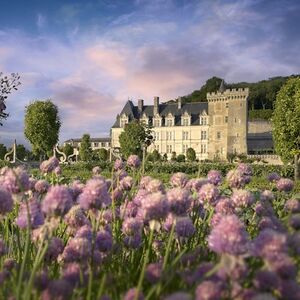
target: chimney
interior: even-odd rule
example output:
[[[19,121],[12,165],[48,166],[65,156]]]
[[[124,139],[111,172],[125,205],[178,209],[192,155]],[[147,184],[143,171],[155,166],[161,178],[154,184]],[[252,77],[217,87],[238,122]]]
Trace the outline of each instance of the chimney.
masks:
[[[141,113],[143,109],[144,100],[142,99],[138,99],[138,112]]]
[[[159,114],[159,98],[160,97],[156,96],[154,98],[154,112],[153,110],[154,115]]]
[[[178,99],[178,109],[181,109],[182,107],[182,100],[180,96]]]

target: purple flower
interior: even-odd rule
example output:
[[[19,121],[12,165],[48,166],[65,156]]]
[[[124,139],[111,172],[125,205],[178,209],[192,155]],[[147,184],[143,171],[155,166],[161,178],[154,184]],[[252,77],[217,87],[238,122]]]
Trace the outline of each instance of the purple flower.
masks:
[[[141,201],[141,214],[145,220],[149,221],[152,220],[157,220],[164,219],[168,213],[169,209],[168,202],[165,195],[159,192],[157,192],[145,196]]]
[[[173,174],[170,180],[170,184],[174,187],[178,187],[183,188],[188,182],[188,178],[186,174],[179,172],[174,174]]]
[[[296,214],[291,215],[291,217],[289,219],[289,224],[293,229],[298,230],[300,229],[300,213]]]
[[[142,235],[139,233],[138,233],[134,235],[126,235],[123,240],[126,247],[130,248],[135,249],[139,248],[142,244]]]
[[[45,254],[45,260],[49,262],[51,261],[55,261],[59,255],[60,254],[63,252],[64,248],[64,243],[62,240],[62,239],[56,237],[52,237],[48,246],[48,248]]]
[[[83,191],[78,197],[78,201],[81,207],[86,210],[91,209],[98,209],[111,203],[111,199],[108,193],[107,186],[105,181],[106,180],[99,177],[88,180],[85,187],[84,186]]]
[[[269,174],[267,178],[268,180],[268,181],[272,182],[276,182],[281,179],[281,177],[278,173],[274,172],[273,172]]]
[[[27,228],[28,226],[28,211],[29,209],[30,222],[30,226],[34,229],[38,227],[44,223],[44,217],[41,211],[40,203],[38,202],[36,198],[32,198],[28,200],[28,209],[27,211],[27,206],[25,202],[22,202],[20,206],[18,216],[16,219],[16,224],[22,229]]]
[[[178,237],[188,238],[192,236],[195,232],[195,228],[192,221],[189,217],[179,217],[176,219],[175,228],[175,232]]]
[[[195,300],[217,300],[222,298],[222,286],[220,282],[216,282],[208,280],[206,280],[197,286],[196,291]]]
[[[150,176],[143,176],[140,181],[139,186],[140,189],[146,189],[146,188],[149,183],[153,178]]]
[[[149,283],[154,284],[158,282],[159,281],[162,274],[162,264],[160,263],[150,263],[146,268],[145,273],[145,277]]]
[[[212,184],[209,183],[202,186],[199,192],[199,197],[200,203],[204,203],[207,202],[213,205],[215,205],[217,200],[219,196],[219,190]]]
[[[210,225],[211,227],[215,227],[220,221],[224,215],[225,214],[220,213],[216,213],[218,212],[214,213],[210,221]]]
[[[127,165],[132,168],[135,169],[136,169],[140,166],[141,162],[140,159],[137,155],[130,155],[127,160]]]
[[[227,253],[229,254],[236,255],[245,254],[248,249],[248,236],[244,226],[241,222],[236,215],[224,215],[217,225],[213,228],[208,238],[208,245],[211,250],[219,254]]]
[[[111,250],[113,245],[113,239],[111,233],[105,230],[102,230],[98,232],[97,233],[95,241],[95,244],[98,250],[102,252],[107,252]]]
[[[34,191],[35,189],[35,185],[38,180],[34,179],[36,178],[30,177],[29,178],[29,190]]]
[[[133,178],[131,176],[127,176],[123,178],[120,182],[120,186],[121,190],[129,191],[132,188],[133,184]]]
[[[252,193],[246,190],[235,190],[231,197],[232,202],[233,202],[236,207],[247,207],[251,205],[254,201],[255,199]]]
[[[167,198],[171,212],[175,213],[176,215],[180,215],[185,214],[190,207],[192,202],[192,198],[188,190],[186,189],[176,188],[172,188],[174,189],[170,189],[167,193]]]
[[[117,171],[115,170],[120,170],[124,168],[124,164],[122,160],[118,159],[117,159],[114,164],[114,170]]]
[[[270,259],[269,257],[267,260],[269,268],[278,274],[281,278],[290,279],[295,278],[297,274],[297,268],[293,261],[287,254],[283,253],[280,253]]]
[[[29,177],[26,171],[21,167],[16,167],[18,168],[11,169],[7,169],[4,174],[4,175],[0,176],[0,184],[3,188],[12,193],[20,193],[20,192],[29,190],[30,186]]]
[[[11,194],[6,190],[1,187],[0,188],[0,213],[1,215],[5,215],[7,213],[11,212],[13,209],[13,200]]]
[[[285,204],[284,209],[285,207],[285,210],[290,212],[292,213],[296,213],[300,212],[300,201],[296,199],[289,199]]]
[[[208,183],[209,183],[207,179],[205,178],[194,178],[190,179],[187,183],[185,187],[193,192],[199,192],[200,188],[204,185]]]
[[[244,175],[248,176],[252,176],[253,172],[251,166],[247,164],[243,163],[240,163],[237,168],[237,170],[241,171]]]
[[[228,198],[224,197],[220,197],[215,207],[215,209],[216,213],[225,214],[233,214],[234,212],[234,207],[231,200]]]
[[[76,233],[75,236],[75,238],[84,238],[91,242],[93,237],[93,235],[91,227],[89,225],[85,225],[81,227],[80,227]]]
[[[285,178],[281,178],[281,179],[277,181],[276,186],[279,191],[288,192],[292,191],[294,187],[294,182],[292,180]]]
[[[299,283],[295,280],[281,280],[279,289],[281,296],[282,299],[295,300],[299,300],[300,298],[300,287]]]
[[[143,221],[141,220],[142,219],[129,217],[125,219],[122,224],[122,232],[126,235],[134,235],[140,233],[141,233],[143,226]]]
[[[120,206],[120,217],[123,218],[136,217],[138,210],[138,206],[135,202],[126,200],[125,203]]]
[[[65,266],[64,265],[63,271],[62,278],[67,281],[73,286],[75,286],[79,284],[81,275],[81,268],[80,264],[76,263],[70,263]]]
[[[46,173],[46,174],[51,172],[54,171],[55,168],[59,166],[59,160],[54,156],[47,160],[43,161],[40,166],[40,169],[42,173]]]
[[[164,231],[165,230],[169,232],[171,231],[173,224],[177,223],[176,222],[176,217],[173,213],[169,213],[166,218],[164,223],[163,224]]]
[[[82,194],[83,187],[84,189],[84,184],[79,181],[80,180],[76,180],[74,181],[73,181],[69,188],[69,190],[71,194],[74,201],[74,203],[76,199],[81,192]]]
[[[210,170],[208,173],[207,177],[209,182],[210,183],[216,185],[216,186],[221,184],[222,180],[222,176],[220,172],[216,170]]]
[[[276,273],[268,270],[259,270],[256,274],[254,280],[254,286],[258,289],[262,291],[270,291],[279,287],[279,279]]]
[[[41,296],[41,300],[50,300],[57,299],[61,300],[66,299],[70,299],[73,291],[71,284],[67,281],[62,279],[58,279],[50,282],[46,290],[43,291]]]
[[[137,290],[136,288],[131,288],[130,291],[129,289],[125,295],[123,300],[144,300],[144,297],[142,292],[140,290],[139,294]],[[138,293],[138,295],[136,294]]]
[[[190,300],[192,299],[191,295],[185,292],[179,292],[181,291],[177,292],[176,292],[167,296],[168,297],[163,298],[163,300]]]
[[[68,225],[68,229],[71,229],[71,232],[74,232],[79,228],[85,225],[89,225],[89,220],[88,220],[84,211],[79,205],[78,205],[71,207],[71,208],[68,212],[64,217],[64,220],[67,225]]]
[[[264,191],[260,193],[260,200],[264,202],[269,201],[273,201],[274,199],[274,194],[269,190],[264,190]]]
[[[36,274],[34,281],[34,285],[37,290],[42,291],[46,289],[48,287],[49,283],[49,277],[47,271],[44,270]]]
[[[46,193],[48,190],[50,186],[48,182],[45,180],[39,180],[35,183],[34,187],[35,191],[41,194]]]
[[[58,185],[56,186],[52,186],[47,193],[42,203],[42,210],[45,214],[49,215],[62,216],[66,213],[68,212],[72,205],[72,198],[70,193],[67,187]]]
[[[242,172],[242,171],[235,169],[237,170],[233,170],[229,171],[226,177],[228,183],[231,188],[240,188],[244,187],[247,181],[247,180]]]
[[[99,166],[95,166],[92,170],[92,174],[95,175],[100,175],[101,171],[101,168]]]
[[[146,186],[146,191],[150,193],[160,192],[164,192],[164,188],[163,184],[160,180],[156,179],[151,179],[153,180],[150,180]]]
[[[266,259],[270,259],[274,257],[280,253],[286,253],[287,251],[287,238],[285,234],[279,233],[271,229],[264,229],[264,230],[260,232],[258,236],[255,239],[253,245],[253,253],[255,256],[259,256],[264,258]]]

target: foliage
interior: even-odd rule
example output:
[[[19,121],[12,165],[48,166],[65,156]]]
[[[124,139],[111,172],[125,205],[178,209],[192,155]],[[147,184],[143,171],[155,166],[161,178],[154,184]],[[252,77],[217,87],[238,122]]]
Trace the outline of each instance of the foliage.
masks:
[[[84,134],[81,139],[79,151],[79,156],[80,160],[85,161],[85,162],[88,161],[92,160],[92,150],[91,146],[90,135],[88,134]]]
[[[5,145],[4,144],[0,144],[0,160],[3,160],[6,153],[7,153],[7,149]]]
[[[161,160],[161,156],[159,152],[157,151],[159,150],[154,149],[152,153],[153,161],[156,162]]]
[[[28,157],[28,151],[23,144],[17,144],[16,149],[17,157],[19,160],[23,160]]]
[[[37,155],[45,154],[51,152],[56,143],[58,142],[59,132],[61,124],[59,117],[58,111],[58,107],[49,100],[43,101],[35,101],[26,107],[25,116],[25,128],[24,132],[25,136],[31,144],[33,153]]]
[[[174,150],[171,155],[171,161],[175,162],[177,158],[176,153]]]
[[[141,159],[143,151],[143,147],[148,147],[151,143],[153,138],[151,134],[151,130],[152,129],[137,121],[133,121],[126,125],[123,132],[120,134],[119,139],[122,154],[126,159],[129,155],[133,154],[138,155]]]
[[[72,145],[71,145],[67,143],[66,143],[62,150],[66,155],[67,157],[73,154],[74,153],[74,149],[73,149]]]
[[[273,136],[275,147],[276,153],[279,154],[284,161],[292,161],[295,154],[300,154],[300,77],[291,79],[282,87],[277,96],[275,108],[273,118]]]
[[[192,148],[188,148],[186,152],[186,157],[188,161],[192,162],[196,160],[196,153],[194,149]]]
[[[249,120],[265,120],[269,121],[271,119],[273,112],[273,110],[271,109],[260,109],[256,110],[250,110],[249,113]]]
[[[176,161],[179,162],[185,162],[185,158],[186,158],[184,154],[179,154],[177,157]]]
[[[108,150],[105,149],[105,148],[101,148],[99,149],[94,151],[98,160],[103,161],[107,161],[109,157],[109,153]]]
[[[17,90],[18,88],[17,87],[21,84],[20,80],[20,76],[16,73],[12,73],[8,78],[8,76],[4,76],[2,72],[0,72],[0,123],[1,127],[3,125],[2,120],[6,119],[9,115],[9,114],[5,112],[6,108],[6,107],[5,103],[8,96],[13,90]]]

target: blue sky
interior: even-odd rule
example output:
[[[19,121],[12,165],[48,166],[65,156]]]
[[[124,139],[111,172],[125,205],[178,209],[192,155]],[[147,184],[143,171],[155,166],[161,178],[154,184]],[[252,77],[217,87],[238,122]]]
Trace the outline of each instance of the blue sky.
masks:
[[[23,133],[24,107],[35,99],[51,99],[59,108],[62,123],[60,141],[73,137],[79,137],[84,133],[89,133],[94,137],[107,135],[116,115],[122,108],[128,97],[134,101],[141,97],[150,105],[154,96],[160,96],[162,101],[186,94],[200,87],[211,76],[223,77],[227,82],[246,81],[256,81],[274,76],[296,74],[300,73],[300,20],[300,0],[244,0],[234,1],[208,0],[204,1],[182,0],[139,0],[133,1],[111,0],[80,1],[72,0],[42,0],[12,1],[0,0],[0,71],[5,73],[18,72],[21,76],[22,85],[19,90],[10,96],[7,102],[7,110],[11,115],[0,129],[0,143],[10,144],[16,137],[18,143],[26,143]]]

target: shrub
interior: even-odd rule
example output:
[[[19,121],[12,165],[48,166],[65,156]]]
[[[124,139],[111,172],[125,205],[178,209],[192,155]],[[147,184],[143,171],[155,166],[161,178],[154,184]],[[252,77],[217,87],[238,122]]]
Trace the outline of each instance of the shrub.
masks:
[[[178,155],[176,160],[178,161],[176,162],[185,162],[185,155],[184,154],[180,154]]]
[[[194,149],[192,148],[188,148],[186,152],[186,156],[187,160],[192,162],[196,160],[196,153]]]

